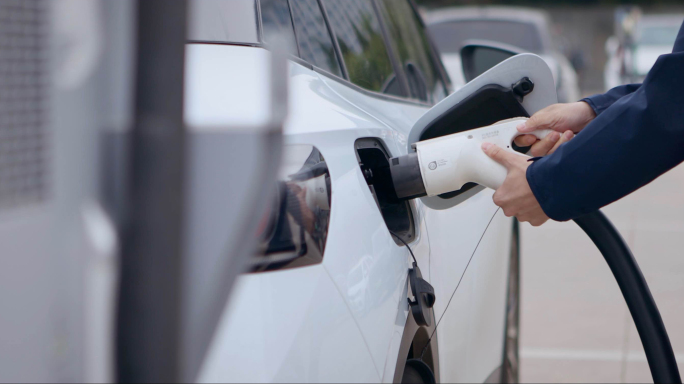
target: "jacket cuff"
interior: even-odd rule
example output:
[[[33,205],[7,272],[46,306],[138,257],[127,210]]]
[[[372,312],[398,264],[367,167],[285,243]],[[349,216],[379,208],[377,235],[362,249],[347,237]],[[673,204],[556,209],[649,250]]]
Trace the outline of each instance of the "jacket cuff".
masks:
[[[556,221],[565,221],[569,219],[564,213],[552,207],[559,205],[554,203],[551,197],[553,196],[552,191],[548,190],[548,186],[552,185],[548,180],[544,182],[543,177],[539,177],[539,171],[543,172],[543,163],[544,158],[541,158],[540,161],[535,161],[526,169],[526,177],[529,185],[535,197],[546,215],[550,218]],[[542,169],[538,169],[541,165]]]
[[[597,116],[611,105],[613,100],[604,96],[603,94],[598,94],[591,96],[587,97],[580,100],[579,101],[587,103],[593,110]]]

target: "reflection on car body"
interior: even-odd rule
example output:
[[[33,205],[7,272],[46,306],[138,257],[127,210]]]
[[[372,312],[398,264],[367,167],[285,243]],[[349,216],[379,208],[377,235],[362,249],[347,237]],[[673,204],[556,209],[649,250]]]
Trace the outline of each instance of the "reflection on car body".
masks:
[[[304,266],[321,262],[325,248],[331,209],[331,183],[328,169],[323,157],[317,149],[309,145],[291,145],[284,148],[284,162],[277,186],[276,197],[267,215],[262,221],[260,231],[260,243],[258,251],[251,263],[252,271],[263,271]],[[294,173],[287,175],[281,173],[297,169]]]

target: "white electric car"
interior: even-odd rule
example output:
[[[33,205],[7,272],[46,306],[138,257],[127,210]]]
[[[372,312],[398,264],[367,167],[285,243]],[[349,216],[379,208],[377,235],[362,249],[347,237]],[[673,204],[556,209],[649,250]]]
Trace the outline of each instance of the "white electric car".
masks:
[[[226,307],[201,368],[199,382],[515,382],[517,375],[518,305],[518,234],[516,224],[492,203],[492,191],[473,184],[443,196],[400,201],[395,197],[388,171],[390,158],[408,153],[412,142],[487,125],[508,118],[528,115],[556,101],[552,74],[542,59],[530,54],[512,57],[470,82],[434,110],[449,111],[450,121],[413,127],[416,121],[450,93],[450,83],[414,6],[405,0],[192,0],[186,71],[186,119],[189,126],[220,130],[224,121],[255,121],[266,108],[250,98],[255,89],[269,88],[263,64],[270,55],[273,42],[288,53],[289,109],[284,131],[284,153],[279,182],[262,187],[276,189],[276,199],[262,203],[270,208],[259,229],[260,246],[250,263],[250,271],[241,276]],[[412,260],[405,242],[414,254],[424,280],[434,287],[434,307],[426,307],[428,293],[421,293],[421,304],[412,305],[414,289],[426,286],[408,283]],[[428,315],[417,319],[414,313]]]

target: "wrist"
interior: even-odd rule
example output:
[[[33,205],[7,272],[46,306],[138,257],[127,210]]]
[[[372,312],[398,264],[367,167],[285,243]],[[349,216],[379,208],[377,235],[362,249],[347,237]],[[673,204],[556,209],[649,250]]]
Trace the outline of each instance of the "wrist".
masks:
[[[581,111],[582,109],[582,114],[585,118],[587,122],[587,123],[594,119],[597,115],[594,109],[587,101],[583,100],[577,102],[577,104],[579,104]]]
[[[581,123],[579,129],[574,133],[579,133],[586,125],[596,118],[597,114],[596,113],[590,104],[582,100],[577,102],[576,101],[577,108],[577,112],[579,119]]]

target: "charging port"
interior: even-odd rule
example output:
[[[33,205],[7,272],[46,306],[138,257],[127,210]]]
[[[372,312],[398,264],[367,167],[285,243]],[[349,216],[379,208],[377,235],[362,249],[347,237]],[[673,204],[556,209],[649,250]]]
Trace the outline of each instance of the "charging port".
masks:
[[[412,203],[398,199],[395,192],[390,172],[390,155],[381,141],[374,138],[362,138],[355,141],[355,149],[361,170],[386,224],[389,230],[408,243],[415,239],[415,227],[413,218]],[[391,236],[398,245],[402,245],[400,241]]]

